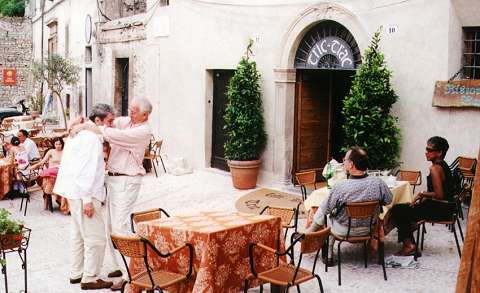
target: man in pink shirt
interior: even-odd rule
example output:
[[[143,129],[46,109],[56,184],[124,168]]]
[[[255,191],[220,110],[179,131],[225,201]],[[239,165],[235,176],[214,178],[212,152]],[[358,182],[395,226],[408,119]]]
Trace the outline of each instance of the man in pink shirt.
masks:
[[[142,177],[146,172],[142,164],[146,148],[148,147],[152,133],[148,120],[150,114],[152,110],[152,104],[146,99],[138,98],[132,100],[129,106],[129,117],[120,117],[115,119],[112,127],[104,127],[103,132],[104,140],[110,143],[111,150],[107,163],[108,175],[106,179],[107,193],[107,217],[106,221],[107,229],[107,234],[126,235],[130,234],[130,216],[133,206],[137,199],[141,185]],[[109,240],[109,247],[107,257],[111,263],[111,272],[108,277],[117,277],[122,275],[127,278],[126,272],[124,271],[118,254],[114,249],[112,244]],[[125,280],[123,280],[112,286],[111,290],[120,290]]]

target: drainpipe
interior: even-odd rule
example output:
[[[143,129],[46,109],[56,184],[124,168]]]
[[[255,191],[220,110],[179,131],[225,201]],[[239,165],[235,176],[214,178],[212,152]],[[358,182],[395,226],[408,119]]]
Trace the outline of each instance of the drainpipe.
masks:
[[[44,16],[45,0],[40,0],[41,16],[41,63],[43,66],[44,58],[43,54],[44,48]],[[43,95],[43,81],[42,79],[41,85],[41,89],[40,89],[42,97]]]

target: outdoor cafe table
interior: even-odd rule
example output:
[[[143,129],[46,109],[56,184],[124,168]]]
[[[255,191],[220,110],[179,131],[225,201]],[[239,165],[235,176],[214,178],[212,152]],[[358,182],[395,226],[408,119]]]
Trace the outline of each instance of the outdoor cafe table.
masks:
[[[392,207],[397,204],[404,203],[410,203],[413,199],[413,194],[412,189],[410,185],[407,181],[396,181],[396,185],[390,188],[393,195],[392,202],[388,205],[383,207],[383,212],[379,216],[380,220],[382,220],[384,225],[388,225],[388,210]],[[314,215],[321,203],[328,197],[329,191],[327,187],[323,187],[312,192],[305,201],[304,204],[305,208],[308,212],[307,223],[307,227],[311,224]],[[388,233],[390,231],[390,227],[384,231]]]
[[[194,246],[193,273],[189,280],[178,285],[169,287],[169,292],[239,292],[243,289],[244,280],[250,272],[249,263],[248,247],[250,242],[259,242],[273,248],[284,248],[281,226],[281,218],[272,216],[249,214],[234,212],[201,212],[194,215],[177,216],[138,223],[138,234],[150,240],[163,253],[188,242]],[[149,252],[149,263],[153,269],[164,269],[170,271],[184,273],[188,266],[188,254],[185,250],[168,258],[160,258]],[[269,254],[262,254],[255,266],[260,271],[271,268],[275,262],[273,257]],[[129,268],[132,275],[145,270],[143,259],[131,259]],[[140,292],[139,288],[128,284],[125,292]],[[251,285],[257,285],[255,281]]]
[[[4,159],[0,159],[0,200],[4,199],[7,194],[10,190],[12,180],[13,168],[13,164],[8,162]]]

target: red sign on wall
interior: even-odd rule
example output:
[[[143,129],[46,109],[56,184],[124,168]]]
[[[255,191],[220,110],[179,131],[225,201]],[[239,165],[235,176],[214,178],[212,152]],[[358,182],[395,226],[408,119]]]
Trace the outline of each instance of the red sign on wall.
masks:
[[[16,69],[13,69],[9,68],[11,69],[3,69],[3,84],[6,85],[16,85]]]

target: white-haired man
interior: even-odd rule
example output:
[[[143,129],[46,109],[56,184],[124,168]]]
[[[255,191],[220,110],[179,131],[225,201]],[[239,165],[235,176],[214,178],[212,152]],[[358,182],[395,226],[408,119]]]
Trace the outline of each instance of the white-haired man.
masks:
[[[55,186],[53,192],[62,196],[69,200],[71,216],[71,242],[72,262],[70,276],[70,284],[81,283],[81,289],[86,290],[110,288],[113,283],[98,278],[104,259],[106,239],[104,218],[102,204],[105,200],[104,187],[105,167],[101,137],[90,131],[84,129],[66,142]],[[109,123],[114,119],[113,108],[105,104],[95,104],[89,117],[90,121],[84,124],[102,126]]]
[[[137,98],[132,100],[129,106],[129,116],[116,118],[112,127],[106,127],[103,131],[103,135],[105,140],[110,143],[111,150],[107,164],[108,168],[108,176],[106,179],[107,193],[107,235],[114,234],[126,235],[130,233],[130,216],[133,206],[137,199],[140,189],[142,177],[146,172],[143,166],[143,160],[145,151],[149,144],[152,133],[148,120],[149,116],[152,111],[152,105],[147,99],[141,98]],[[128,278],[121,264],[118,253],[113,249],[113,245],[109,242],[108,256],[111,268],[111,272],[108,277],[115,277],[123,275],[124,278]],[[120,290],[125,281],[123,280],[111,286],[111,290]]]

